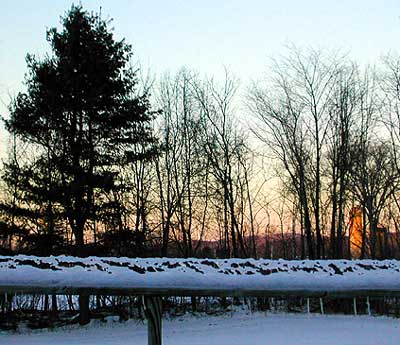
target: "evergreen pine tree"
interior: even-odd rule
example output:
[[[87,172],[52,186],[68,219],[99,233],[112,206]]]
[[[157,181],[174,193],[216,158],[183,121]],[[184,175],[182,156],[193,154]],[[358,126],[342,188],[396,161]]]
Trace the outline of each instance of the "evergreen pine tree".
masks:
[[[154,142],[151,132],[150,122],[154,115],[151,111],[147,95],[136,96],[135,87],[137,83],[135,72],[128,66],[132,55],[131,46],[122,41],[116,41],[108,28],[108,24],[97,15],[88,14],[79,6],[73,6],[62,21],[63,28],[61,32],[54,28],[47,31],[47,39],[51,45],[53,54],[40,61],[32,55],[27,56],[28,70],[26,80],[27,92],[18,94],[11,107],[11,118],[5,122],[8,130],[27,142],[38,146],[38,154],[48,158],[57,178],[52,184],[52,189],[57,191],[57,201],[63,208],[75,238],[76,245],[80,248],[84,246],[84,225],[93,212],[95,188],[107,191],[112,188],[117,174],[115,167],[127,164],[131,159],[144,159],[133,154],[132,147],[139,142],[149,144],[145,155],[152,155]]]

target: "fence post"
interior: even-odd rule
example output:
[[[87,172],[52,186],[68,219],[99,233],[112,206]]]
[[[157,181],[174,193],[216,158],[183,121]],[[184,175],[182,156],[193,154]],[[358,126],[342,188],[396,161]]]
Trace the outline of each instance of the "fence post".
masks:
[[[356,298],[354,295],[353,300],[353,306],[354,314],[356,317],[357,313],[357,309]]]
[[[157,296],[153,297],[154,296],[144,296],[143,300],[145,313],[148,323],[148,345],[162,345],[162,298]]]
[[[369,296],[367,296],[367,302],[366,300],[367,306],[368,315],[371,316],[371,312],[370,305]]]
[[[319,297],[320,305],[321,314],[324,314],[324,311],[323,300],[324,299],[320,298]]]

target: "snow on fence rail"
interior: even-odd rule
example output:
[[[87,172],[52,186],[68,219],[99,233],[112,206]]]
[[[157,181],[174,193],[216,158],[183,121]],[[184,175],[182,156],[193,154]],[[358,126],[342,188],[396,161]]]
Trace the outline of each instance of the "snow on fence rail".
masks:
[[[279,295],[308,296],[328,296],[353,297],[356,308],[355,296],[400,296],[400,262],[395,260],[378,261],[368,260],[351,261],[347,260],[291,261],[277,260],[229,259],[203,259],[141,258],[136,259],[99,257],[80,258],[67,256],[50,257],[18,256],[0,257],[0,293],[40,293],[71,294],[144,295],[144,302],[148,325],[148,345],[162,345],[162,305],[161,296],[179,295],[184,296],[272,296]]]
[[[400,261],[394,260],[377,261],[373,260],[305,260],[301,261],[238,259],[210,259],[142,258],[131,259],[127,258],[94,257],[82,258],[66,256],[50,257],[18,256],[0,257],[0,293],[14,293],[99,294],[165,296],[177,295],[182,296],[272,296],[278,295],[351,297],[356,296],[400,296]]]

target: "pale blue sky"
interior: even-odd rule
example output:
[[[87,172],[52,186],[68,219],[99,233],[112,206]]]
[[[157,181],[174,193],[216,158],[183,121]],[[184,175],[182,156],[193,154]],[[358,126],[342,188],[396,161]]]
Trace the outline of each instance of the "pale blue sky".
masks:
[[[266,70],[269,57],[282,53],[285,43],[291,42],[300,46],[339,48],[350,52],[350,56],[363,63],[372,63],[378,61],[379,57],[391,50],[398,51],[400,39],[400,0],[394,0],[246,0],[113,0],[81,0],[85,9],[96,11],[102,8],[103,17],[114,17],[115,34],[133,45],[135,56],[144,67],[149,67],[156,73],[175,70],[184,65],[210,75],[217,74],[224,64],[246,84],[248,80],[260,78]],[[23,77],[26,70],[25,59],[26,52],[42,55],[49,49],[44,35],[47,27],[59,26],[59,17],[69,9],[73,1],[57,0],[0,0],[0,101],[8,104],[9,94],[14,95],[22,88]],[[0,104],[0,112],[3,116],[6,108]]]

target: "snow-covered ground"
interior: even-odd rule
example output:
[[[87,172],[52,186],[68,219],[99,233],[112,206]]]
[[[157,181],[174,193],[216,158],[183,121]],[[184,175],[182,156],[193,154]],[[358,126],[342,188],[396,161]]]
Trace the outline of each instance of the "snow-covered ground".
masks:
[[[236,312],[219,316],[186,316],[163,320],[163,344],[168,345],[250,345],[254,344],[293,345],[396,345],[400,345],[400,320],[386,317],[379,317],[332,315],[327,316],[315,314],[272,314]],[[90,345],[143,345],[147,344],[147,329],[144,323],[131,320],[124,323],[110,321],[106,323],[95,322],[83,328],[75,327],[54,331],[37,331],[33,332],[23,331],[19,334],[5,333],[0,333],[0,345]]]

